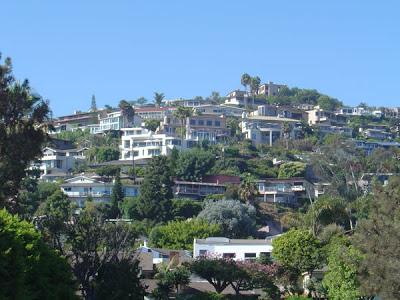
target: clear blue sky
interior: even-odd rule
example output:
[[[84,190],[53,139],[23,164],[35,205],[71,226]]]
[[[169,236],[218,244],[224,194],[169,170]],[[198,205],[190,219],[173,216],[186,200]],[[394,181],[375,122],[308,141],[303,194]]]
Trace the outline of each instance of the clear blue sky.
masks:
[[[92,94],[96,95],[98,107],[107,104],[116,105],[120,99],[133,100],[141,96],[152,98],[154,91],[164,92],[167,98],[205,96],[214,90],[224,94],[240,86],[240,77],[243,72],[261,76],[262,81],[271,81],[304,88],[314,88],[354,106],[363,100],[371,105],[400,106],[399,88],[400,84],[400,1],[344,0],[327,1],[315,0],[293,1],[249,0],[153,1],[117,0],[113,1],[77,0],[29,0],[25,1],[1,1],[1,19],[0,52],[13,58],[15,75],[19,78],[28,78],[35,89],[45,98],[49,99],[55,115],[68,114],[75,109],[88,110]]]

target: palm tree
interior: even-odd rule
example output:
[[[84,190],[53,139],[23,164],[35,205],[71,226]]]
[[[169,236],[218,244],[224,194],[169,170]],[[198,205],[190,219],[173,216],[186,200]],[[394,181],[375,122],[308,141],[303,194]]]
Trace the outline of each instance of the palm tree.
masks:
[[[187,118],[193,116],[193,109],[189,107],[178,106],[176,111],[174,111],[173,115],[181,121],[181,141],[182,145],[180,146],[183,146],[184,136],[185,132],[184,130],[186,123]]]
[[[121,100],[118,107],[122,111],[122,115],[127,118],[128,122],[133,122],[134,120],[135,111],[131,105],[125,100]]]
[[[253,204],[255,199],[258,194],[258,190],[253,178],[252,178],[248,176],[248,177],[244,179],[239,188],[239,198],[243,201],[248,204]]]
[[[259,94],[258,93],[258,91],[261,81],[260,77],[256,76],[251,78],[250,86],[251,92],[253,99],[253,105],[254,107],[255,99],[255,95]]]
[[[292,125],[290,123],[286,122],[284,122],[283,125],[283,132],[284,138],[286,142],[286,149],[290,148],[289,147],[289,140],[290,134],[292,130]]]
[[[247,86],[250,86],[251,81],[251,77],[248,73],[244,73],[243,75],[242,73],[241,80],[241,84],[244,86],[245,90],[246,93],[247,94]],[[245,97],[246,101],[245,106],[247,106],[247,97]],[[246,95],[244,95],[246,96],[248,96]]]
[[[160,93],[156,92],[154,94],[154,100],[156,104],[157,107],[160,107],[164,98],[165,98],[164,93]]]

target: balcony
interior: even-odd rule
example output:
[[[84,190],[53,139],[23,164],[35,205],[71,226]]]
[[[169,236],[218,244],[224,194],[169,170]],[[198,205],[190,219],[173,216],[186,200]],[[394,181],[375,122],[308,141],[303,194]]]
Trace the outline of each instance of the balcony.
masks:
[[[80,192],[62,191],[69,197],[89,197],[87,196],[95,197],[99,197],[110,196],[110,193],[106,191],[102,192]]]

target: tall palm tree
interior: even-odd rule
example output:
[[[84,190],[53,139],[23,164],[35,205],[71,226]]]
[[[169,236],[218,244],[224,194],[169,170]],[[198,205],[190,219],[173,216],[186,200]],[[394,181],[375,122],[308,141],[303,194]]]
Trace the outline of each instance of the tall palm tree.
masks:
[[[160,93],[156,92],[154,94],[154,100],[156,104],[157,107],[160,107],[162,103],[162,102],[164,99],[165,98],[164,93]]]
[[[132,122],[133,124],[134,119],[135,111],[132,106],[133,105],[129,104],[126,100],[121,100],[118,106],[119,108],[122,112],[123,116],[127,118],[128,122]]]
[[[178,109],[173,112],[174,116],[181,121],[181,146],[183,146],[183,143],[185,134],[185,130],[184,130],[186,123],[187,118],[193,116],[193,109],[189,107],[178,106],[177,108]]]
[[[255,95],[259,94],[258,93],[258,91],[261,81],[260,77],[256,76],[251,78],[250,87],[253,100],[253,107],[255,103]]]
[[[255,199],[258,194],[258,189],[255,183],[254,182],[253,178],[249,177],[248,177],[244,179],[239,188],[239,198],[243,201],[248,204],[253,204]]]
[[[289,142],[290,134],[292,130],[292,125],[288,122],[284,122],[283,125],[283,132],[284,138],[286,142],[286,149],[290,148],[289,147]]]
[[[247,94],[247,87],[250,86],[251,81],[251,77],[248,73],[244,73],[243,75],[242,73],[241,80],[241,84],[244,86],[246,94]],[[245,95],[246,102],[245,105],[247,108],[247,95]]]

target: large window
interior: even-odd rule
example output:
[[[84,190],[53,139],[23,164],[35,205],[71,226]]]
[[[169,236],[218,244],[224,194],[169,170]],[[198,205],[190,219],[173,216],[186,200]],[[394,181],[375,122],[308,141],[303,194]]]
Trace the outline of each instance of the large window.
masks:
[[[223,258],[235,258],[236,254],[234,253],[223,253]]]
[[[256,259],[256,253],[245,253],[245,260],[251,260]]]

